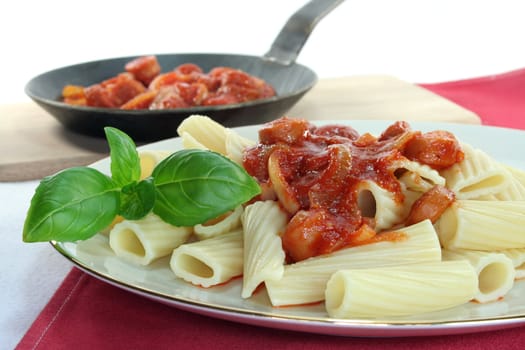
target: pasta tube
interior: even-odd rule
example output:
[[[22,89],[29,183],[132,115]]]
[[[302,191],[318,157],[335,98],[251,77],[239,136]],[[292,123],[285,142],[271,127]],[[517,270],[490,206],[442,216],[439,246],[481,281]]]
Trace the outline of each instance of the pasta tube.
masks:
[[[222,154],[226,155],[225,141],[226,139],[226,129],[225,127],[206,116],[198,115],[192,115],[185,119],[184,119],[177,129],[178,134],[182,136],[185,131],[196,141],[208,149]]]
[[[239,205],[235,210],[225,217],[214,223],[203,224],[199,224],[194,227],[194,232],[197,238],[200,240],[208,239],[216,236],[230,232],[237,228],[241,227],[241,217],[243,213],[243,207]]]
[[[456,193],[456,198],[461,199],[476,199],[485,196],[495,195],[505,190],[509,185],[511,181],[511,177],[509,172],[486,153],[467,144],[461,144],[465,155],[463,161],[452,166],[441,172],[441,174],[446,180],[447,187]]]
[[[332,274],[340,269],[378,267],[441,260],[441,248],[435,230],[428,219],[419,223],[388,233],[379,234],[398,235],[402,237],[397,240],[384,241],[346,248],[327,255],[314,257],[289,265],[285,266],[283,277],[279,280],[268,280],[265,284],[272,305],[277,306],[302,304],[323,301],[326,283]]]
[[[208,287],[226,282],[233,278],[241,275],[243,271],[243,245],[242,230],[237,230],[225,234],[201,241],[183,244],[174,250],[170,260],[170,267],[176,276],[196,285]]]
[[[397,202],[393,193],[379,186],[374,181],[366,180],[360,182],[357,187],[358,195],[358,205],[361,210],[363,216],[374,218],[375,222],[375,229],[378,231],[392,227],[402,219],[402,214],[404,210],[403,204]]]
[[[169,156],[173,152],[167,151],[145,150],[139,152],[139,158],[140,162],[141,172],[140,178],[145,179],[151,175],[156,165]]]
[[[184,149],[192,149],[209,150],[208,148],[198,141],[189,133],[184,131],[180,135],[182,143],[182,145]]]
[[[410,190],[424,192],[436,185],[445,186],[445,178],[440,175],[439,172],[433,169],[427,165],[406,159],[401,159],[394,162],[391,166],[392,170],[397,173],[401,173],[400,177],[399,179],[403,178],[408,186],[406,187]]]
[[[192,228],[186,227],[179,227],[173,226],[165,222],[154,214],[149,214],[141,220],[125,220],[115,225],[109,233],[109,242],[110,246],[116,255],[131,262],[141,265],[147,265],[157,259],[170,254],[172,250],[186,241],[192,232]]]
[[[280,208],[278,203],[274,201],[265,201],[261,202],[257,202],[246,207],[242,219],[244,236],[244,260],[242,298],[246,298],[250,297],[259,284],[268,280],[277,280],[282,277],[284,270],[284,266],[285,254],[283,250],[280,236],[286,227],[287,221],[287,216]]]
[[[406,172],[397,179],[402,185],[404,190],[412,192],[418,192],[420,195],[425,192],[429,190],[433,187],[431,183],[426,181],[417,174],[409,172]]]
[[[515,249],[510,249],[499,251],[501,253],[506,255],[512,261],[515,271],[515,279],[520,279],[525,278],[525,248],[517,248]]]
[[[388,267],[346,270],[342,270],[333,274],[327,283],[325,294],[327,313],[334,318],[365,318],[387,316],[402,316],[441,310],[464,304],[473,298],[477,289],[477,274],[467,261],[431,262]]]
[[[256,144],[256,142],[252,140],[243,137],[238,134],[230,129],[226,129],[225,150],[227,157],[238,164],[242,165],[243,155],[243,151],[247,148],[252,146]]]
[[[476,272],[478,277],[477,291],[473,299],[481,303],[484,303],[497,300],[505,295],[512,287],[514,282],[515,272],[514,267],[511,260],[503,254],[490,252],[461,250],[442,250],[443,261],[456,260],[466,260],[472,265]]]
[[[442,245],[446,248],[455,249],[488,250],[490,251],[525,247],[525,235],[523,231],[525,224],[525,201],[489,201],[467,200],[458,200],[445,211],[436,223],[435,227]]]
[[[522,170],[512,166],[504,165],[503,165],[511,174],[517,183],[519,184],[523,187],[525,187],[525,171]]]
[[[116,224],[121,222],[125,219],[120,215],[117,215],[113,220],[107,227],[100,231],[100,233],[106,236],[109,236],[109,233],[113,228]]]
[[[515,168],[502,164],[501,164],[511,175],[509,186],[500,192],[490,195],[482,196],[476,199],[484,200],[495,201],[504,201],[525,200],[525,172]]]
[[[525,200],[525,172],[516,168],[504,165],[503,165],[512,177],[508,188],[501,192],[494,195],[495,199],[500,200]]]

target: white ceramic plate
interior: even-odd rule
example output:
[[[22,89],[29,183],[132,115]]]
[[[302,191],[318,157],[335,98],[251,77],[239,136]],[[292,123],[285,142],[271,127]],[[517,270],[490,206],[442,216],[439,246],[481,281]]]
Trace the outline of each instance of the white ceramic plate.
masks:
[[[448,310],[403,318],[358,319],[342,320],[329,318],[322,304],[308,306],[277,308],[271,306],[264,289],[248,300],[240,298],[241,280],[237,279],[224,285],[206,289],[193,286],[175,277],[169,268],[167,257],[147,267],[134,266],[117,258],[109,247],[107,237],[98,234],[93,239],[77,243],[52,243],[57,250],[84,271],[110,284],[168,305],[201,314],[259,326],[335,335],[377,337],[410,336],[468,333],[507,328],[525,324],[525,281],[517,281],[508,295],[501,301],[485,304],[468,303]],[[525,131],[479,126],[412,122],[412,128],[425,131],[439,129],[452,131],[460,140],[480,148],[503,163],[524,169],[525,165],[521,152],[525,147]],[[348,123],[362,133],[367,132],[377,135],[393,122],[387,121],[326,121],[322,123]],[[180,139],[170,139],[142,147],[143,149],[176,150],[181,148]],[[244,136],[257,140],[258,125],[234,129]],[[93,167],[105,172],[109,172],[109,159],[94,163]]]

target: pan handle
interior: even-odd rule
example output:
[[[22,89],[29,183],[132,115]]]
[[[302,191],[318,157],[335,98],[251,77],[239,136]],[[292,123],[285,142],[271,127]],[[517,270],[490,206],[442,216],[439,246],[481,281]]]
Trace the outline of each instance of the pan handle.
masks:
[[[265,59],[286,65],[293,63],[296,59],[309,36],[318,22],[336,7],[341,4],[344,0],[311,0],[290,17],[274,41],[269,51],[263,56]]]

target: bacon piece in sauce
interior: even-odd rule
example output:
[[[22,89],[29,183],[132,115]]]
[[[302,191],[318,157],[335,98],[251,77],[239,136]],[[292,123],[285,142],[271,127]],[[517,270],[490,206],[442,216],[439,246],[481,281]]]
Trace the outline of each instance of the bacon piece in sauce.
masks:
[[[355,140],[359,137],[359,133],[353,128],[349,126],[343,125],[326,125],[320,126],[312,130],[312,134],[316,135],[328,137],[342,137],[351,140]]]
[[[160,89],[148,109],[155,110],[176,108],[184,108],[189,107],[189,104],[180,96],[176,87],[172,86],[165,86]]]
[[[351,245],[358,245],[371,239],[376,235],[375,231],[365,224],[361,225],[356,229],[348,225],[347,221],[343,217],[336,215],[325,209],[313,209],[309,210],[303,210],[294,215],[288,225],[285,233],[282,237],[283,246],[290,261],[300,261],[311,257],[329,253]]]
[[[155,56],[144,56],[135,59],[129,62],[125,66],[125,70],[133,75],[136,79],[140,81],[147,87],[153,79],[161,72],[161,68]]]
[[[411,225],[422,221],[428,219],[433,223],[435,223],[447,208],[455,202],[455,194],[450,190],[442,186],[436,185],[425,193],[413,203],[409,214],[405,222],[406,225]]]
[[[259,131],[259,141],[263,144],[273,144],[282,143],[290,145],[298,145],[305,141],[306,133],[312,129],[313,125],[304,120],[283,117],[262,126]]]
[[[176,67],[175,71],[180,73],[184,75],[188,75],[197,74],[193,79],[198,78],[198,75],[202,74],[203,70],[197,65],[192,63],[184,63],[186,64],[182,64],[177,67]]]
[[[297,196],[292,186],[288,185],[291,175],[286,171],[291,168],[287,165],[290,161],[287,150],[285,149],[277,149],[271,153],[268,159],[268,169],[269,179],[275,192],[275,193],[281,204],[288,213],[295,214],[301,207],[300,200]]]
[[[62,93],[64,100],[65,103],[73,105],[86,105],[86,99],[84,89],[84,87],[75,85],[66,85],[63,89]]]
[[[407,132],[411,131],[410,125],[405,121],[397,121],[392,124],[393,125],[388,126],[379,137],[379,141],[383,141],[386,140],[391,139]]]
[[[134,110],[147,109],[152,103],[157,95],[157,91],[148,90],[148,91],[141,93],[122,105],[120,108],[126,110]]]
[[[425,133],[417,132],[411,140],[405,146],[403,153],[407,158],[428,165],[437,170],[444,169],[463,160],[464,155],[458,142],[454,135],[446,131],[438,130]]]
[[[143,84],[134,78],[132,74],[128,73],[122,73],[114,77],[106,80],[101,83],[90,86],[84,89],[87,105],[95,107],[118,107],[127,102],[136,96],[144,92],[146,89]]]
[[[170,72],[157,75],[149,84],[148,87],[149,90],[160,90],[162,87],[172,85],[178,82],[182,81],[181,76],[180,74],[174,71]]]

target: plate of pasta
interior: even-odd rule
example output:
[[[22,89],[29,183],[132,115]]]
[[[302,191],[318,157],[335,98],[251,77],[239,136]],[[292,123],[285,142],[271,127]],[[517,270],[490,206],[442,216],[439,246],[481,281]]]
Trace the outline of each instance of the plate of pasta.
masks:
[[[525,161],[513,149],[525,148],[524,131],[484,126],[416,122],[366,121],[308,122],[300,119],[282,118],[264,125],[227,128],[204,116],[190,116],[178,128],[179,137],[138,147],[143,177],[149,176],[157,164],[179,149],[202,149],[219,153],[240,165],[260,183],[261,193],[254,199],[211,221],[190,227],[171,226],[152,213],[139,220],[116,219],[110,227],[87,240],[74,242],[51,242],[54,248],[82,270],[112,285],[165,304],[204,315],[258,326],[333,335],[377,337],[415,336],[477,332],[525,325],[525,200]],[[98,171],[110,173],[110,159],[105,159],[91,165]]]

